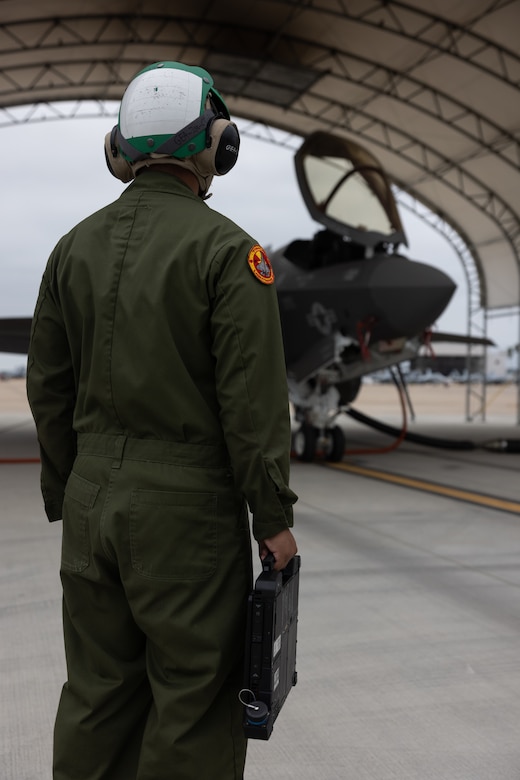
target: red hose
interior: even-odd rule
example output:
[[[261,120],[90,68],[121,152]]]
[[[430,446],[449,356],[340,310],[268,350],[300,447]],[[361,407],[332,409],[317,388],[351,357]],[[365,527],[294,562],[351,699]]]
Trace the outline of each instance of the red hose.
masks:
[[[396,382],[396,386],[398,390],[402,414],[402,427],[399,436],[389,445],[385,447],[372,449],[352,449],[345,450],[345,455],[374,454],[383,454],[395,450],[402,442],[405,438],[407,433],[407,418],[405,398],[403,388]]]
[[[0,458],[0,465],[9,464],[20,464],[39,463],[41,462],[39,458]]]

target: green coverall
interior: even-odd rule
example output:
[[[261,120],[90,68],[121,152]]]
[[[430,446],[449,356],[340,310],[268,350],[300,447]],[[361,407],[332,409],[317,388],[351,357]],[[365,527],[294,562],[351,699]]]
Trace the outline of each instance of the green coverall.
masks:
[[[54,742],[54,780],[232,780],[242,779],[246,748],[238,696],[241,685],[246,601],[252,580],[251,545],[247,507],[251,510],[254,536],[259,541],[292,526],[292,505],[297,498],[288,486],[290,437],[286,375],[275,287],[256,278],[247,260],[255,241],[229,220],[211,209],[176,177],[151,169],[138,176],[117,201],[86,219],[60,240],[47,263],[35,311],[28,364],[28,395],[40,442],[42,492],[49,521],[64,519],[61,570],[67,676],[57,712]]]

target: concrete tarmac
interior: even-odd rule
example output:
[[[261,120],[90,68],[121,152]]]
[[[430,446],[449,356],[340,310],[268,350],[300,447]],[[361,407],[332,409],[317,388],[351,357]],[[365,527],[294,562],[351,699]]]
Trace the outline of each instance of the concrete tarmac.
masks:
[[[404,442],[394,451],[382,452],[393,439],[347,418],[343,422],[347,435],[346,471],[322,463],[292,463],[292,487],[298,494],[295,531],[302,560],[298,638],[298,684],[290,693],[269,742],[250,741],[245,780],[515,780],[520,780],[520,487],[518,454],[499,454],[485,450],[450,451]],[[0,642],[0,780],[50,780],[52,727],[58,698],[65,676],[61,634],[59,566],[61,526],[45,521],[39,491],[39,465],[29,462],[0,463],[0,541],[2,638]],[[450,411],[444,402],[442,410],[421,412],[411,428],[424,434],[485,442],[494,438],[520,438],[513,414],[497,414],[487,424],[462,423],[462,413]],[[27,459],[37,456],[34,430],[26,406],[3,404],[0,396],[0,458]],[[464,497],[422,489],[422,484],[461,488]],[[480,501],[484,496],[508,501],[509,510]],[[412,477],[412,486],[384,479],[380,475]],[[387,422],[399,423],[394,402],[385,412]],[[373,406],[355,404],[367,414],[382,412],[375,400]],[[208,767],[207,780],[216,780]]]

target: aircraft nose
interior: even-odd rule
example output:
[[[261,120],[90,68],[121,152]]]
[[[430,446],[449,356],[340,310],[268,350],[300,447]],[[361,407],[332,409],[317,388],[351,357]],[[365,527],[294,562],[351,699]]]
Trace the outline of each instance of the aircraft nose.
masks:
[[[432,325],[446,308],[456,288],[452,279],[440,269],[399,256],[392,256],[379,264],[372,277],[373,300],[390,329],[403,336],[412,336]]]

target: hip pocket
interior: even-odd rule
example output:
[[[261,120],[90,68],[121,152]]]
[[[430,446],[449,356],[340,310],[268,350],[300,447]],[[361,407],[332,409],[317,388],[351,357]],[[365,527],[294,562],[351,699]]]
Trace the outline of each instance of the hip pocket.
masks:
[[[89,566],[90,546],[88,522],[89,513],[93,508],[101,486],[87,480],[72,471],[66,484],[63,508],[63,524],[61,562],[61,570],[79,573]]]
[[[134,490],[131,495],[130,520],[130,539],[132,566],[137,573],[147,578],[177,581],[207,580],[215,572],[217,563],[217,494],[207,493]]]

